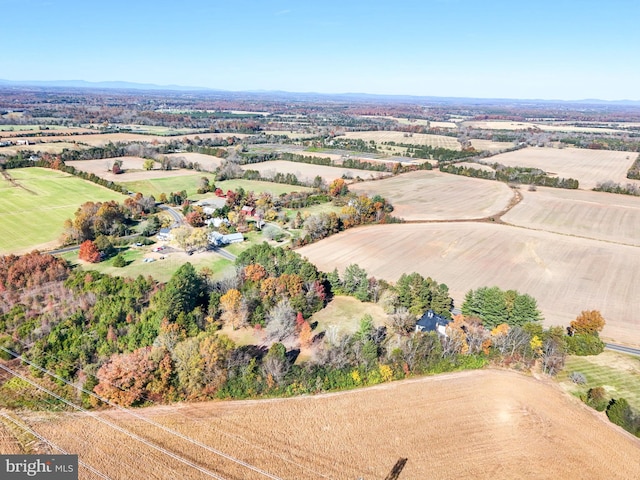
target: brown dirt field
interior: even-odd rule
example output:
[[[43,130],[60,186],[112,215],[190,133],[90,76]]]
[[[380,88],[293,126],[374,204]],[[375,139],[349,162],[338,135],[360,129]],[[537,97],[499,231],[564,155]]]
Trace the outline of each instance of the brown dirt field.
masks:
[[[11,432],[6,428],[7,427],[0,422],[0,454],[6,455],[9,454],[19,454],[23,453],[18,442]]]
[[[579,127],[565,124],[561,122],[551,123],[514,122],[514,121],[467,121],[462,124],[467,127],[488,130],[516,130],[535,129],[552,132],[554,131],[592,133],[621,133],[623,130],[609,128],[591,127]]]
[[[417,272],[448,285],[457,306],[461,305],[467,290],[496,285],[503,289],[514,289],[533,296],[545,317],[545,325],[567,325],[583,310],[598,309],[608,322],[602,334],[619,342],[640,345],[640,319],[634,299],[640,298],[640,254],[636,247],[488,223],[460,222],[369,226],[351,229],[297,250],[324,271],[340,270],[355,262],[376,278],[395,281],[404,273]]]
[[[212,402],[155,407],[135,412],[284,479],[382,479],[400,457],[409,458],[400,478],[409,479],[521,479],[569,479],[620,479],[639,478],[640,441],[608,422],[605,417],[563,393],[555,384],[509,371],[485,370],[419,378],[334,394],[258,401]],[[28,421],[35,430],[70,451],[77,452],[81,460],[113,478],[142,479],[201,479],[204,475],[84,416],[77,414],[37,415]],[[221,459],[208,451],[120,412],[99,414],[228,479],[256,479],[265,477]],[[138,468],[142,457],[146,468]]]
[[[358,176],[366,180],[379,178],[390,174],[382,172],[327,166],[285,161],[281,160],[270,161],[241,166],[245,170],[257,170],[264,176],[272,176],[276,173],[293,174],[301,181],[312,182],[316,176],[320,176],[328,183],[346,174],[350,175],[354,178]],[[304,155],[308,154],[304,151]]]
[[[601,150],[594,150],[571,148],[562,149],[530,147],[524,149],[497,155],[491,158],[491,162],[495,162],[510,166],[518,166],[539,168],[560,177],[579,179],[580,189],[589,190],[595,187],[597,183],[612,180],[620,184],[633,183],[640,184],[640,182],[626,179],[626,172],[636,159],[638,154],[634,152],[624,152]]]
[[[472,146],[477,150],[482,151],[497,152],[505,150],[511,148],[515,145],[511,142],[498,142],[489,140],[475,139],[470,140]]]
[[[200,163],[199,164],[202,170],[208,171],[212,172],[223,163],[224,159],[222,158],[204,154],[189,152],[183,153],[175,153],[166,155],[167,157],[172,158],[184,158],[186,162]]]
[[[39,152],[43,152],[55,154],[61,153],[65,149],[72,149],[79,150],[86,147],[73,143],[60,141],[53,143],[38,143],[27,145],[17,145],[5,147],[0,147],[0,155],[16,155],[20,151]]]
[[[373,140],[378,144],[392,141],[398,143],[402,143],[416,145],[428,145],[434,147],[440,147],[459,151],[462,147],[456,138],[442,135],[421,134],[415,133],[409,137],[405,137],[405,132],[389,131],[363,131],[361,132],[346,132],[344,137],[348,138],[361,139],[367,142]]]
[[[409,221],[422,220],[448,220],[482,218],[498,213],[508,205],[513,195],[511,189],[504,183],[447,174],[436,171],[416,171],[373,182],[358,183],[349,186],[350,190],[357,192],[365,192],[369,194],[378,194],[389,200],[394,207],[393,215]]]
[[[185,169],[162,170],[158,169],[159,165],[156,162],[155,169],[148,171],[144,170],[143,165],[145,159],[138,157],[118,157],[114,158],[91,160],[81,160],[70,162],[68,164],[79,170],[88,172],[110,181],[119,182],[126,182],[151,179],[181,176],[196,175],[197,171]],[[122,160],[125,173],[119,174],[114,174],[106,168],[112,166],[115,160]]]
[[[523,187],[520,191],[524,199],[510,211],[501,218],[504,222],[524,227],[631,245],[640,246],[640,238],[638,234],[638,225],[640,225],[640,198],[631,196],[589,191],[572,190],[538,187],[534,193]]]

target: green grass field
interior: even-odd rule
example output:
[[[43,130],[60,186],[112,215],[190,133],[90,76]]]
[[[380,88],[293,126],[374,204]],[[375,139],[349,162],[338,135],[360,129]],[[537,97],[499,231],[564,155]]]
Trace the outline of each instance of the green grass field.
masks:
[[[136,192],[140,192],[146,195],[153,195],[157,200],[161,193],[169,194],[173,192],[186,191],[189,197],[194,196],[199,186],[200,179],[205,175],[212,184],[215,179],[214,175],[203,173],[195,173],[194,175],[180,176],[152,179],[142,180],[127,182],[119,182],[131,191]]]
[[[336,328],[339,334],[354,333],[358,330],[361,320],[365,314],[369,314],[373,319],[373,323],[377,326],[384,325],[387,319],[387,315],[379,305],[372,303],[362,302],[353,297],[347,296],[335,296],[324,309],[317,312],[311,317],[311,323],[318,322],[318,327],[313,331],[316,333],[326,330],[332,326]]]
[[[40,130],[41,125],[0,125],[0,131],[31,131]],[[43,128],[50,130],[63,130],[69,127],[57,125],[42,125]]]
[[[153,135],[166,136],[186,135],[188,134],[203,133],[206,131],[202,129],[184,128],[176,128],[161,126],[133,125],[124,125],[120,128],[126,129],[130,129],[132,133],[141,133]]]
[[[9,181],[0,177],[0,248],[0,254],[15,252],[23,252],[44,244],[57,241],[63,232],[64,221],[68,218],[73,218],[75,212],[82,203],[89,201],[125,200],[123,195],[89,182],[58,171],[40,168],[9,169],[7,173],[23,188],[13,186]]]
[[[70,263],[86,270],[93,270],[111,275],[135,278],[140,275],[152,277],[161,282],[167,282],[176,270],[182,265],[189,262],[198,270],[207,267],[213,271],[213,277],[220,279],[233,272],[233,262],[223,258],[213,252],[197,253],[191,256],[173,253],[165,255],[165,259],[147,263],[142,261],[146,253],[150,251],[152,247],[134,247],[121,249],[123,256],[128,263],[125,267],[113,267],[114,257],[96,264],[90,264],[78,261],[78,251],[70,252],[60,255]]]
[[[153,195],[157,200],[161,193],[170,194],[170,193],[185,190],[191,200],[201,200],[199,199],[210,197],[213,193],[201,194],[196,194],[200,179],[204,176],[210,179],[210,183],[225,191],[230,190],[236,190],[239,186],[248,191],[253,191],[257,193],[266,192],[270,192],[276,196],[294,191],[311,191],[311,188],[274,183],[258,181],[238,179],[215,182],[215,176],[201,172],[193,175],[169,177],[165,178],[143,180],[128,182],[120,182],[131,191],[143,193],[145,195]]]
[[[640,358],[606,350],[601,355],[583,357],[571,356],[567,358],[564,370],[559,374],[557,379],[567,390],[576,395],[586,392],[589,388],[603,386],[610,398],[625,398],[636,411],[640,413]],[[569,376],[574,372],[579,372],[585,375],[587,380],[586,385],[576,385],[570,381]]]
[[[269,182],[251,180],[236,179],[217,182],[215,182],[216,187],[220,188],[224,191],[231,190],[235,190],[240,187],[247,191],[253,191],[257,193],[268,192],[275,196],[278,196],[283,193],[289,193],[295,191],[301,192],[312,191],[312,189],[307,187],[298,186]]]

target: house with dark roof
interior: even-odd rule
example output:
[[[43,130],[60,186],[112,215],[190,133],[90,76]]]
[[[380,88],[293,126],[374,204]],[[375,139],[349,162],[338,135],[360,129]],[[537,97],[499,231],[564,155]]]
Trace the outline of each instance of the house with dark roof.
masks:
[[[444,317],[436,313],[431,309],[424,313],[422,317],[417,321],[415,329],[416,332],[424,332],[435,331],[441,335],[446,336],[446,326],[451,320]]]

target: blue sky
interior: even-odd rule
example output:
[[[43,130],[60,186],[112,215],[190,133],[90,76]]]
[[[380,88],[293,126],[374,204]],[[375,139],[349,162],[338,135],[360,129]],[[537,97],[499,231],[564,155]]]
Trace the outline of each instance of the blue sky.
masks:
[[[277,90],[331,93],[361,92],[366,93],[494,98],[582,99],[587,98],[640,100],[640,0],[537,0],[449,0],[395,1],[189,0],[0,0],[0,78],[11,80],[54,80],[123,81],[208,87],[229,90]]]

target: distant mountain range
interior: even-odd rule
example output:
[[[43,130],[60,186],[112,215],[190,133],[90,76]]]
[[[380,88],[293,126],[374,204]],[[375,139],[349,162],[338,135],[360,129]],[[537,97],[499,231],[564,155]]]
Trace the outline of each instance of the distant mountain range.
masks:
[[[455,103],[496,104],[514,103],[553,104],[616,105],[640,106],[640,100],[616,100],[612,101],[597,99],[568,100],[532,99],[453,97],[355,93],[332,94],[311,92],[291,92],[271,90],[257,90],[241,92],[199,87],[175,85],[163,85],[117,81],[92,82],[80,80],[36,81],[17,81],[0,79],[0,87],[10,87],[71,88],[104,90],[102,89],[125,90],[197,92],[202,93],[224,93],[236,95],[247,94],[261,96],[280,97],[298,100],[320,100],[329,98],[356,101],[384,101],[407,102]]]
[[[153,90],[176,91],[195,91],[212,90],[212,89],[197,87],[188,87],[176,85],[170,85],[162,86],[162,85],[138,83],[119,81],[92,82],[81,80],[36,81],[24,80],[26,81],[16,81],[0,79],[0,86],[14,86],[19,87],[24,86],[47,87],[82,88],[91,89],[110,89],[133,90]]]

